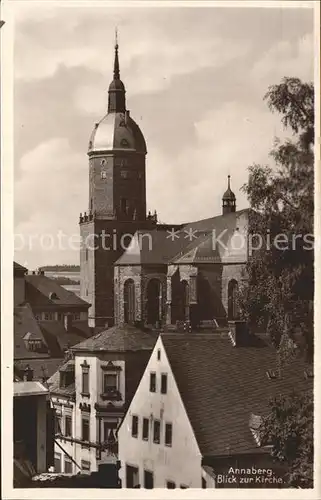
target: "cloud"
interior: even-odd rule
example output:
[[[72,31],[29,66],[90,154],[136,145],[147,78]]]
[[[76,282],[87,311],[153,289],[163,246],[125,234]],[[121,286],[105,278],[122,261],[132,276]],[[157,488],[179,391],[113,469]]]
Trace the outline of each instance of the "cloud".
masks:
[[[313,57],[314,45],[314,38],[312,33],[298,39],[295,43],[291,43],[287,40],[283,40],[273,45],[254,66],[251,72],[251,77],[272,84],[281,80],[284,76],[301,78],[304,81],[313,81],[314,77],[314,61]]]
[[[219,109],[209,111],[199,122],[195,124],[196,140],[187,147],[182,148],[181,154],[174,158],[168,158],[155,148],[151,147],[147,167],[147,181],[148,203],[151,209],[157,209],[160,220],[166,222],[174,222],[191,221],[216,215],[221,213],[221,198],[227,187],[227,175],[231,174],[232,188],[236,194],[238,210],[248,206],[245,195],[239,191],[247,178],[247,168],[254,163],[271,164],[269,153],[272,147],[275,135],[284,137],[279,117],[270,113],[263,106],[258,109],[254,106],[243,105],[238,102],[229,102],[223,104]]]
[[[88,190],[88,172],[86,158],[81,154],[74,152],[65,138],[55,138],[41,144],[23,156],[20,167],[22,174],[15,186],[15,233],[16,253],[18,260],[20,255],[24,257],[19,260],[28,261],[32,266],[45,264],[49,262],[55,263],[59,249],[59,233],[70,235],[79,233],[79,229],[77,224],[80,211],[84,210],[87,204]],[[77,250],[68,247],[67,241],[60,248],[63,260],[74,262],[77,258]],[[50,247],[50,241],[53,241],[53,248]]]

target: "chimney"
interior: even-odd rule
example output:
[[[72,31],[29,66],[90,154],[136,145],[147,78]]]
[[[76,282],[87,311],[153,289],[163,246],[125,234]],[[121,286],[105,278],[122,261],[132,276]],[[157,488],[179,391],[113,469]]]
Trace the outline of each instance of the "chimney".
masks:
[[[235,320],[234,321],[230,321],[228,322],[229,330],[229,336],[234,347],[238,347],[248,345],[249,341],[249,336],[247,328],[247,325],[245,321]]]
[[[67,314],[65,315],[64,316],[64,327],[67,332],[69,332],[71,330],[72,326],[72,318],[71,314]]]
[[[23,380],[26,381],[32,381],[33,379],[33,370],[29,367],[31,366],[27,365],[24,371]]]

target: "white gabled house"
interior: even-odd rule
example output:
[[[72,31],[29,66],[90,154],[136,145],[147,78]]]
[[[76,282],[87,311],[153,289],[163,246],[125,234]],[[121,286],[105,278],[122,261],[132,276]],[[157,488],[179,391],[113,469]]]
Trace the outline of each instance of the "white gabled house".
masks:
[[[253,487],[276,487],[280,487],[280,475],[285,471],[277,469],[270,456],[270,447],[261,446],[258,436],[258,426],[262,417],[268,412],[270,398],[280,393],[289,394],[295,389],[299,391],[312,390],[313,380],[305,375],[305,364],[299,360],[284,367],[281,373],[277,372],[278,363],[275,349],[270,345],[266,336],[249,335],[244,329],[236,327],[229,333],[161,333],[158,338],[136,392],[118,429],[118,457],[121,463],[119,474],[123,488],[202,488],[225,487],[248,487],[234,471],[251,471],[244,473]],[[256,476],[253,472],[253,466],[260,470],[273,470],[272,478],[267,476],[268,485],[254,484]],[[273,371],[274,377],[268,376]]]
[[[202,488],[201,466],[202,456],[173,374],[161,336],[159,336],[139,386],[118,432],[119,452],[119,457],[121,464],[120,476],[123,487],[162,488]]]

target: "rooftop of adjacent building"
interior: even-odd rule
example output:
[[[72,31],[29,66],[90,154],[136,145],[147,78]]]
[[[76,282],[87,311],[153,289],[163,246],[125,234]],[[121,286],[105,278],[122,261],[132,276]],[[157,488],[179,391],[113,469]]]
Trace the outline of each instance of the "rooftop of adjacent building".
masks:
[[[300,358],[286,363],[280,367],[276,350],[270,343],[266,335],[251,335],[243,333],[243,342],[233,344],[229,334],[170,334],[162,333],[161,337],[177,386],[203,456],[220,456],[247,453],[257,450],[251,429],[253,422],[268,412],[270,399],[280,394],[289,395],[295,390],[300,391],[312,390],[313,384],[311,368]]]
[[[128,324],[121,325],[117,325],[102,331],[78,344],[74,345],[71,350],[76,353],[79,352],[118,352],[135,351],[152,350],[156,342],[157,338],[153,332],[147,331]]]
[[[250,209],[244,209],[237,211],[224,214],[209,218],[183,224],[180,228],[173,228],[173,235],[170,226],[161,226],[151,230],[140,230],[136,232],[130,244],[124,253],[115,263],[116,266],[149,264],[189,264],[206,262],[207,263],[220,263],[225,253],[225,246],[236,231],[242,235],[247,226]],[[246,246],[238,251],[240,253],[246,253]],[[213,244],[214,241],[213,237],[217,238],[217,243]],[[235,261],[235,251],[231,257]]]

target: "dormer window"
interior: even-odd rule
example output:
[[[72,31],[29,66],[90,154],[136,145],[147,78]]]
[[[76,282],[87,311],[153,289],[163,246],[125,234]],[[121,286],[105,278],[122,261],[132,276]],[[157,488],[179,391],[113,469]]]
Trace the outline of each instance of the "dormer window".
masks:
[[[55,292],[50,292],[49,295],[49,299],[52,300],[58,300],[59,298]]]

